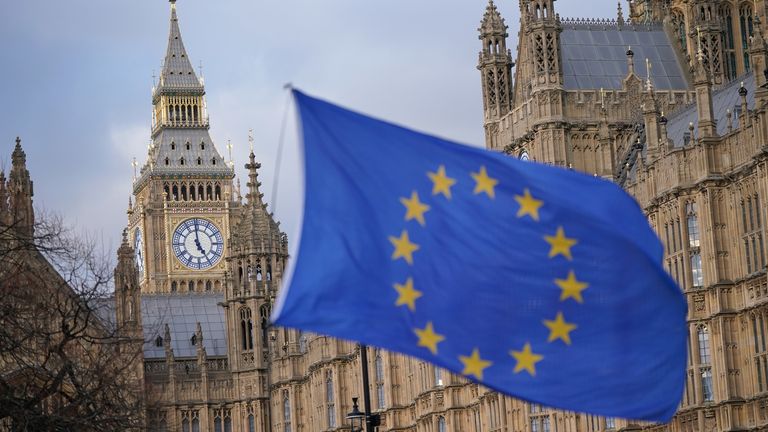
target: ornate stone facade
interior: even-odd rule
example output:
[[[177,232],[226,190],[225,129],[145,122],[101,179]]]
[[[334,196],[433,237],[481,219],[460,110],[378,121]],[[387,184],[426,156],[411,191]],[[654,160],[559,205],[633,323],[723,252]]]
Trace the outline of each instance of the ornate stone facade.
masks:
[[[626,21],[620,8],[616,20],[562,20],[552,0],[519,0],[521,15],[516,62],[507,47],[507,26],[491,0],[479,28],[482,43],[479,59],[487,147],[514,156],[573,169],[617,182],[637,198],[666,247],[665,266],[689,298],[690,344],[688,385],[678,414],[670,425],[659,426],[548,409],[503,396],[418,360],[371,348],[369,354],[372,406],[383,417],[379,431],[439,432],[448,431],[591,431],[644,428],[690,432],[768,428],[768,349],[765,342],[768,296],[764,239],[768,191],[768,123],[766,79],[765,1],[744,3],[719,0],[636,0],[631,2]],[[151,430],[297,432],[350,430],[344,417],[352,408],[352,397],[362,397],[359,346],[319,335],[269,327],[268,318],[287,261],[287,240],[262,201],[254,156],[250,154],[248,189],[244,203],[233,183],[233,172],[210,141],[203,88],[187,60],[173,9],[167,58],[161,81],[153,93],[153,140],[148,159],[134,185],[135,203],[129,210],[129,232],[138,250],[142,309],[183,299],[196,314],[222,317],[191,326],[181,312],[163,321],[156,312],[143,310],[146,344],[144,365]],[[214,241],[190,238],[202,220],[213,224],[224,239],[216,257]],[[178,229],[191,219],[199,220],[186,234]],[[223,325],[223,338],[217,337],[217,323]]]

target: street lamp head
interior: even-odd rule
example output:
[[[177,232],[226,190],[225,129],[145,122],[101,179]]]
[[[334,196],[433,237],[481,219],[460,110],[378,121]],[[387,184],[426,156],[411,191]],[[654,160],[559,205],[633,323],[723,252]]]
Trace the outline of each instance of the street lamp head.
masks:
[[[347,414],[346,417],[350,421],[352,428],[353,432],[363,430],[363,425],[365,418],[365,414],[359,410],[358,401],[357,397],[352,397],[353,404],[352,411]]]

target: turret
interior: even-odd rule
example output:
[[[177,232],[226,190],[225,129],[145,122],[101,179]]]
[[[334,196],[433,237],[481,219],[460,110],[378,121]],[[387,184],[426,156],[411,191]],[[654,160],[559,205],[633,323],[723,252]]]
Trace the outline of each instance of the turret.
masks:
[[[481,74],[485,120],[486,125],[491,122],[497,121],[511,110],[512,104],[512,81],[511,70],[514,65],[511,54],[506,45],[507,32],[508,28],[492,0],[489,0],[484,16],[478,29],[479,33],[479,38],[482,42],[482,49],[479,55],[479,62],[477,67]]]
[[[708,58],[700,44],[694,67],[694,85],[696,96],[696,103],[698,115],[698,122],[699,138],[706,138],[716,136],[716,120],[714,114],[712,98],[712,90],[711,69],[708,64]]]
[[[642,101],[642,109],[646,135],[647,153],[647,158],[649,163],[655,160],[659,157],[660,130],[659,129],[659,114],[658,105],[655,96],[650,74],[651,66],[650,61],[647,64],[648,75],[645,92]]]
[[[555,11],[553,0],[522,0],[521,13],[528,45],[533,56],[529,65],[531,69],[531,80],[532,92],[545,89],[562,88],[563,82],[560,53],[560,34],[562,30],[559,18]]]
[[[116,314],[118,329],[124,336],[141,338],[141,304],[140,289],[138,279],[138,270],[134,258],[134,249],[129,245],[127,230],[123,230],[122,242],[117,252],[117,265],[114,271]]]
[[[227,311],[230,328],[234,329],[233,342],[230,346],[230,357],[238,359],[233,366],[238,370],[252,370],[263,366],[267,354],[268,342],[267,338],[268,318],[282,278],[282,274],[288,257],[286,236],[280,230],[279,225],[268,211],[260,189],[261,183],[258,178],[261,165],[256,159],[252,146],[253,138],[249,136],[251,147],[248,162],[245,166],[248,172],[246,202],[242,209],[240,220],[232,231],[231,252],[227,259],[232,272],[227,291]]]
[[[15,148],[12,154],[12,166],[7,184],[7,193],[9,197],[8,216],[10,224],[14,226],[19,235],[31,238],[34,234],[34,213],[32,200],[33,194],[33,184],[26,166],[26,156],[21,146],[21,140],[17,136]]]

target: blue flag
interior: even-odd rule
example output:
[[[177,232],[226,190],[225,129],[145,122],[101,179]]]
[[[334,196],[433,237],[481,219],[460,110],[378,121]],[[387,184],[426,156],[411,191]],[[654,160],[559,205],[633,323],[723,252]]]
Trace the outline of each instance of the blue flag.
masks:
[[[493,152],[458,144],[376,120],[294,91],[302,124],[305,162],[305,198],[299,247],[273,315],[273,323],[360,342],[419,357],[509,395],[553,407],[601,415],[655,421],[668,421],[677,409],[683,390],[686,361],[686,301],[678,288],[661,266],[663,248],[636,202],[614,183],[572,171],[524,161]]]

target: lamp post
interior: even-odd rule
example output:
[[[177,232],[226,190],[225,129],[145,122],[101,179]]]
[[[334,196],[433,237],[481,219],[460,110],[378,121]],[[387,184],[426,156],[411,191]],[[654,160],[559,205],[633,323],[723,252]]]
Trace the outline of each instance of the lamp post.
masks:
[[[374,428],[380,425],[380,415],[371,413],[369,383],[367,353],[367,346],[359,343],[361,355],[361,361],[363,388],[364,408],[364,412],[360,412],[357,401],[357,397],[353,398],[353,410],[345,417],[350,420],[352,424],[352,432],[374,432]],[[363,419],[365,422],[365,428],[363,429],[362,425]],[[356,425],[360,428],[356,429]]]
[[[365,416],[365,414],[359,411],[358,402],[358,397],[353,397],[353,407],[351,412],[347,414],[346,419],[350,420],[352,432],[363,432],[363,427],[362,427]]]

